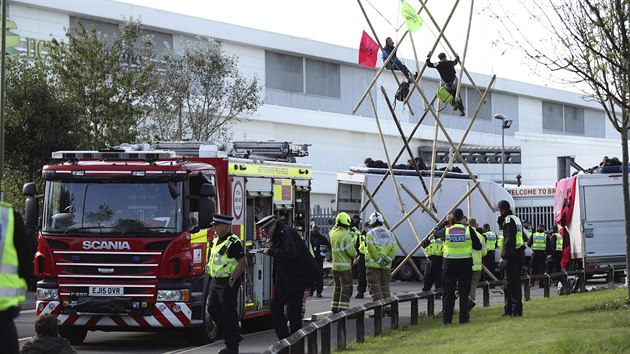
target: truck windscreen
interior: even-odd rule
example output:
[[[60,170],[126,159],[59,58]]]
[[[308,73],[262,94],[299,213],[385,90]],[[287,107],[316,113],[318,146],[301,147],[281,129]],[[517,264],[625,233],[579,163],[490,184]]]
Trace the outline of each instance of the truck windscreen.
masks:
[[[138,182],[110,180],[88,181],[70,181],[48,180],[45,188],[42,231],[56,234],[101,236],[106,235],[152,236],[181,233],[183,229],[182,192],[182,181],[154,181]]]

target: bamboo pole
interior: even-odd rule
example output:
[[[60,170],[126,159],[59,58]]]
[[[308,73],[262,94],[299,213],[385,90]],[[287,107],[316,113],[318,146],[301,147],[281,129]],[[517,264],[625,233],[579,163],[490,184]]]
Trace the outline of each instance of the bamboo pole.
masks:
[[[454,98],[460,97],[459,96],[460,92],[461,84],[462,83],[461,78],[463,74],[464,63],[465,63],[467,52],[469,41],[470,31],[472,20],[473,11],[474,5],[474,0],[471,0],[471,4],[470,9],[469,18],[466,37],[464,51],[462,61],[459,66],[463,69],[461,70],[460,70],[458,83],[456,91],[456,95]]]
[[[426,207],[408,187],[403,183],[401,183],[401,186],[408,194],[423,210],[425,212],[433,219],[437,222],[439,221],[438,217],[433,213],[433,211]]]

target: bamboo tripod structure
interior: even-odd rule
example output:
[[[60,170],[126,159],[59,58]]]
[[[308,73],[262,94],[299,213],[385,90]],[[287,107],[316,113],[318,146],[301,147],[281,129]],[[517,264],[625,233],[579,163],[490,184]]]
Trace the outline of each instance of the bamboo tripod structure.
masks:
[[[465,74],[474,90],[479,94],[480,100],[459,142],[455,144],[440,118],[440,110],[435,110],[436,94],[429,100],[422,87],[422,76],[427,67],[426,61],[420,67],[413,37],[407,29],[395,46],[390,56],[386,58],[354,108],[354,114],[368,98],[373,112],[388,166],[387,172],[371,192],[364,184],[362,189],[367,197],[359,211],[364,211],[369,204],[379,213],[380,209],[374,198],[387,179],[391,179],[397,200],[403,215],[401,219],[393,224],[385,219],[385,226],[395,234],[395,230],[404,223],[408,224],[418,243],[409,253],[397,237],[394,238],[405,257],[392,272],[393,277],[408,262],[421,280],[422,274],[411,257],[420,249],[422,241],[433,236],[438,226],[444,222],[449,214],[468,199],[468,214],[471,218],[470,195],[477,190],[491,211],[497,210],[481,187],[480,183],[469,167],[459,151],[462,147],[497,77],[492,77],[485,90],[481,91],[465,67],[474,4],[474,0],[471,0],[464,51],[461,60],[458,84],[453,99],[459,97],[462,81],[462,75]],[[380,120],[376,109],[377,105],[371,91],[398,48],[405,38],[409,38],[412,46],[418,75],[414,80],[407,96],[403,103],[408,107],[411,115],[415,115],[409,100],[415,91],[419,93],[425,108],[423,114],[410,133],[406,135],[385,89],[381,85],[381,92],[403,144],[393,161],[390,157]],[[471,181],[468,185],[466,193],[440,218],[433,203],[435,194],[440,191],[448,169],[441,174],[438,180],[434,181],[436,174],[435,168],[437,157],[437,141],[440,131],[451,149],[449,168],[456,160],[464,167]],[[431,163],[430,186],[426,184],[417,164],[410,146],[415,134],[428,114],[435,120]],[[426,196],[420,200],[410,188],[401,183],[397,183],[393,167],[406,152],[419,179]],[[427,0],[418,0],[421,5],[418,14],[426,14],[439,33],[431,49],[432,53],[443,40],[454,54],[455,50],[444,34],[460,2],[456,0],[444,24],[440,26],[427,8]],[[421,239],[410,217],[419,209],[428,214],[435,223],[435,227]],[[359,6],[377,43],[382,47],[381,42],[364,8],[361,0],[357,0]],[[409,210],[405,204],[400,188],[417,204]],[[484,272],[494,279],[494,277],[484,266]],[[398,85],[396,74],[391,70]]]

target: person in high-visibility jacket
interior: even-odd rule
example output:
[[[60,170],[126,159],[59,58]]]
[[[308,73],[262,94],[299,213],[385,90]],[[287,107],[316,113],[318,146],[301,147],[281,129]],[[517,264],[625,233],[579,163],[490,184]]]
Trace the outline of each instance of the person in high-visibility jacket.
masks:
[[[241,241],[238,237],[230,232],[232,216],[213,214],[213,227],[216,233],[212,243],[209,261],[207,265],[209,273],[212,278],[210,285],[208,311],[213,321],[217,326],[227,347],[220,351],[221,354],[239,353],[239,344],[242,338],[239,332],[239,320],[237,306],[237,298],[241,282],[241,276],[247,265],[247,261]]]
[[[521,274],[521,270],[524,263],[525,247],[523,240],[523,227],[519,218],[512,213],[510,203],[505,200],[501,200],[498,204],[500,215],[498,219],[498,225],[502,228],[504,237],[501,258],[499,265],[505,272],[505,303],[503,316],[522,316],[523,310],[522,303]]]
[[[335,313],[349,309],[350,298],[352,294],[353,285],[352,280],[352,264],[357,255],[350,228],[351,222],[350,216],[346,212],[342,212],[337,215],[335,225],[330,232],[330,237],[332,248],[332,267],[334,283],[333,297],[331,305],[331,311]]]
[[[398,249],[393,233],[383,226],[385,220],[380,212],[373,212],[369,218],[369,222],[372,228],[367,232],[365,242],[367,249],[367,253],[365,254],[367,282],[369,291],[373,301],[376,301],[390,297],[391,268],[392,262],[397,253]]]
[[[471,287],[469,297],[469,305],[468,309],[471,310],[476,304],[476,290],[479,282],[480,282],[482,274],[482,258],[487,254],[486,247],[486,243],[485,239],[482,234],[483,229],[479,228],[477,222],[475,218],[470,218],[469,222],[469,226],[475,231],[475,235],[479,240],[482,246],[481,250],[472,249],[472,257],[473,263],[472,268]]]
[[[483,235],[485,239],[486,243],[486,254],[483,258],[483,264],[490,272],[496,276],[498,275],[496,262],[495,255],[495,251],[498,246],[498,238],[496,234],[491,230],[489,224],[483,224]],[[485,274],[482,273],[482,279],[486,279]]]
[[[438,231],[435,236],[443,239],[443,323],[447,325],[452,323],[455,301],[455,291],[457,287],[459,295],[459,323],[465,323],[469,322],[469,314],[468,307],[469,297],[465,295],[470,293],[472,273],[472,254],[473,250],[481,250],[481,243],[477,237],[472,237],[474,230],[469,226],[463,224],[464,215],[462,209],[455,209],[452,214],[453,219],[452,224],[445,228],[444,231]]]
[[[21,215],[9,204],[0,202],[0,342],[3,353],[17,354],[19,352],[17,331],[13,320],[19,315],[20,308],[19,304],[25,300],[27,285],[31,283],[33,278],[33,248],[27,235]]]
[[[550,237],[551,251],[551,269],[549,269],[549,273],[558,272],[562,272],[561,262],[562,258],[563,242],[563,237],[558,232],[558,228],[555,224],[551,230],[552,232]]]
[[[431,290],[432,286],[435,285],[435,289],[440,289],[442,286],[442,276],[443,254],[443,240],[440,238],[436,238],[435,235],[430,235],[421,242],[421,246],[427,258],[423,280],[423,286],[422,291],[427,291]],[[438,230],[448,225],[448,221],[441,225],[437,225]]]
[[[360,251],[361,245],[365,243],[366,230],[361,231],[359,228],[361,227],[361,220],[360,216],[355,214],[352,218],[351,229],[354,244],[358,254],[353,263],[353,273],[355,273],[358,281],[357,290],[357,294],[355,298],[359,299],[364,297],[364,294],[367,288],[366,270],[365,263],[365,253]]]
[[[535,233],[534,232],[528,241],[527,240],[527,245],[531,248],[533,252],[530,262],[531,274],[534,275],[541,275],[547,273],[546,264],[546,250],[548,241],[547,239],[547,235],[545,232],[545,225],[539,224]],[[543,286],[543,280],[539,280],[539,287],[542,288]]]

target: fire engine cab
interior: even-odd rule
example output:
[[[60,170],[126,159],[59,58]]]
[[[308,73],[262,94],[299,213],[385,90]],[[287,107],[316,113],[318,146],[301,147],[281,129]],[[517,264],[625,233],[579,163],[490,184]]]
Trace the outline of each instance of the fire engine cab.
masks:
[[[247,252],[248,262],[239,295],[239,312],[243,326],[270,316],[270,301],[272,292],[271,259],[256,250],[266,247],[266,241],[255,225],[256,220],[270,214],[295,228],[307,240],[312,169],[309,165],[294,162],[296,158],[308,155],[308,146],[283,142],[240,142],[222,144],[203,142],[161,142],[153,150],[147,144],[129,145],[98,151],[59,151],[51,154],[55,162],[43,167],[45,186],[41,216],[34,183],[25,184],[27,225],[39,225],[38,248],[34,261],[36,275],[43,279],[37,283],[37,314],[51,313],[59,319],[61,334],[75,344],[81,343],[89,330],[183,330],[191,343],[202,344],[213,341],[217,331],[207,311],[209,279],[206,267],[213,231],[210,227],[213,213],[233,215],[232,233],[239,236]]]

